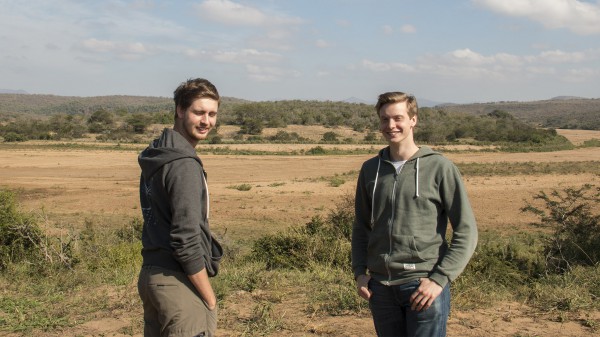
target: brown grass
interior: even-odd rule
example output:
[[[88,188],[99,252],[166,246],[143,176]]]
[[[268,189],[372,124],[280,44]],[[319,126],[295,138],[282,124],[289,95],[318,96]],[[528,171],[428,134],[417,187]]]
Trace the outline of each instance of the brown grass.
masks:
[[[211,195],[211,218],[214,231],[241,242],[290,227],[306,223],[312,216],[325,213],[334,206],[340,196],[354,191],[355,181],[351,178],[339,187],[332,187],[324,178],[359,170],[361,163],[375,154],[344,156],[247,156],[203,155],[201,146],[199,151],[207,170]],[[109,224],[114,220],[123,223],[125,219],[140,216],[138,196],[139,169],[135,151],[9,149],[0,147],[0,186],[19,190],[19,198],[24,209],[35,212],[44,211],[57,230],[62,226],[82,226],[86,218],[103,219],[100,223]],[[572,176],[555,175],[492,177],[464,177],[481,231],[492,229],[507,233],[524,230],[536,230],[528,225],[534,218],[519,212],[524,199],[530,199],[537,191],[592,183],[600,185],[598,175],[583,174]],[[508,303],[491,309],[468,312],[454,312],[449,324],[449,336],[502,336],[520,334],[552,336],[576,336],[586,333],[578,323],[560,323],[525,315],[529,309],[518,304]],[[324,336],[354,336],[374,335],[369,317],[308,317],[301,310],[304,299],[292,299],[276,304],[275,312],[285,314],[283,320],[301,336],[309,334]],[[448,157],[457,162],[538,162],[583,161],[600,160],[600,152],[596,147],[547,153],[449,153]],[[120,327],[139,320],[141,309],[124,312],[98,313],[98,319],[72,328],[60,335],[98,335],[123,336],[119,332]],[[230,297],[221,313],[223,321],[239,319],[247,306],[252,306],[260,295],[241,292]],[[577,141],[599,137],[595,132],[567,132],[560,133]],[[306,145],[262,145],[243,145],[252,148],[301,148]],[[248,191],[240,191],[227,187],[247,183],[253,187]],[[221,324],[220,336],[228,336],[227,324]],[[289,336],[295,334],[287,331],[276,335]],[[598,319],[598,313],[590,313],[592,318]],[[136,292],[133,283],[128,291]]]

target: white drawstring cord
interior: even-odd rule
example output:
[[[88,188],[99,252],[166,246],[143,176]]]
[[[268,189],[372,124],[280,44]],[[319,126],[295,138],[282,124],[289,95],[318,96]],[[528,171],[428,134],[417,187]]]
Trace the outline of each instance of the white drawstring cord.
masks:
[[[420,160],[419,156],[416,161],[416,193],[416,197],[419,197],[419,158]]]
[[[206,202],[206,207],[207,211],[206,214],[206,218],[209,219],[210,206],[209,195],[208,185],[207,182],[204,172],[201,172],[204,182],[206,190],[207,195]]]
[[[371,225],[373,228],[374,224],[374,210],[375,196],[375,192],[377,184],[379,171],[381,162],[381,159],[378,160],[378,165],[375,180],[372,195],[372,199],[371,218]]]

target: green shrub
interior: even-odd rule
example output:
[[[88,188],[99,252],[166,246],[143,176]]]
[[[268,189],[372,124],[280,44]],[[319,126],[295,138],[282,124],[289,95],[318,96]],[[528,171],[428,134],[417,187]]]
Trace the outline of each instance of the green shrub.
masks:
[[[352,196],[345,196],[335,209],[324,219],[319,216],[315,216],[304,227],[294,228],[285,232],[267,235],[256,240],[253,246],[252,253],[253,259],[264,262],[267,269],[274,269],[283,268],[305,270],[314,263],[318,264],[343,268],[349,270],[350,260],[350,242],[354,212]]]
[[[128,281],[132,275],[136,273],[141,262],[141,231],[142,221],[136,218],[120,228],[109,230],[110,229],[98,230],[102,227],[88,219],[85,223],[85,229],[80,232],[77,253],[84,266],[83,267],[92,272],[102,275],[106,281],[119,283]],[[129,273],[122,273],[125,271]]]
[[[592,138],[594,139],[587,140],[583,142],[582,147],[600,147],[600,139]]]
[[[336,175],[332,177],[331,178],[329,181],[330,186],[333,187],[338,187],[344,184],[345,182],[345,180],[341,177],[338,175]]]
[[[368,302],[357,295],[355,282],[348,270],[341,268],[333,268],[315,265],[311,269],[311,281],[315,286],[311,288],[310,295],[310,299],[307,309],[309,314],[318,314],[323,312],[332,315],[342,315],[350,313],[358,313],[364,310],[368,309]]]
[[[375,142],[380,140],[381,139],[381,135],[379,133],[373,132],[368,132],[364,137],[363,141],[364,140],[366,142]]]
[[[598,213],[598,205],[600,201],[600,188],[588,184],[579,188],[569,187],[561,191],[553,190],[549,195],[542,191],[535,195],[534,199],[542,201],[544,209],[536,207],[529,203],[521,211],[531,212],[539,216],[541,220],[534,225],[551,229],[554,233],[548,236],[545,243],[545,253],[548,272],[553,273],[561,273],[569,270],[575,265],[581,265],[594,266],[600,264],[600,213]]]
[[[337,142],[339,136],[336,132],[330,131],[323,133],[322,140],[324,142]]]
[[[252,186],[253,185],[247,184],[238,184],[240,185],[235,185],[227,186],[227,188],[231,189],[235,189],[239,191],[247,191],[251,190]]]
[[[14,192],[5,190],[0,190],[0,270],[6,268],[9,263],[25,261],[31,261],[35,262],[39,259],[40,247],[43,241],[43,237],[42,232],[32,216],[21,212],[17,208]]]
[[[274,135],[275,136],[268,137],[268,140],[272,142],[279,143],[297,143],[306,142],[310,140],[308,139],[300,136],[298,133],[294,132],[289,133],[285,131],[281,130]]]
[[[27,140],[27,138],[25,135],[16,133],[14,132],[9,132],[3,135],[3,137],[5,142],[22,142]]]
[[[311,155],[322,155],[326,154],[326,150],[322,147],[321,146],[317,146],[312,148],[306,151],[306,154]]]

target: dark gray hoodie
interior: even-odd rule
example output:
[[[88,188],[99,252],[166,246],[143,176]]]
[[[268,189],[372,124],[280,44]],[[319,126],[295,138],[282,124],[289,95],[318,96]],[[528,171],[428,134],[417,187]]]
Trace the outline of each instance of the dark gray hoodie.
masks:
[[[137,158],[142,171],[140,182],[140,199],[144,221],[142,237],[143,249],[142,247],[143,264],[157,266],[176,271],[182,271],[188,275],[192,275],[206,268],[208,276],[216,276],[222,252],[221,246],[211,234],[209,226],[209,197],[205,174],[201,161],[198,157],[194,148],[182,135],[171,129],[165,129],[159,138],[154,140]]]

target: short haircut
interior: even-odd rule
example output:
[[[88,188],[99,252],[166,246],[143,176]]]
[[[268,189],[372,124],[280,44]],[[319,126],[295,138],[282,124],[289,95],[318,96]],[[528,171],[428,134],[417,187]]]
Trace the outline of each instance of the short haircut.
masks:
[[[375,106],[376,111],[379,116],[379,114],[381,109],[387,104],[406,102],[408,110],[408,116],[411,118],[418,114],[418,106],[417,101],[414,95],[401,92],[387,92],[379,95],[378,100]]]

